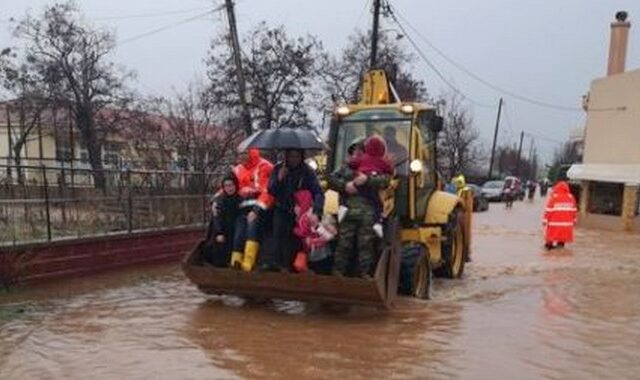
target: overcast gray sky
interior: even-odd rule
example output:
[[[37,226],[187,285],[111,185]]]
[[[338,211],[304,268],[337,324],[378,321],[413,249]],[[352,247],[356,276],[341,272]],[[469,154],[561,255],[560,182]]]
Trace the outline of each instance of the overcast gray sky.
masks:
[[[617,10],[629,10],[632,25],[627,66],[631,69],[640,67],[640,32],[634,22],[636,15],[640,21],[640,0],[389,0],[418,31],[449,57],[491,83],[517,94],[560,106],[579,107],[581,96],[587,91],[592,80],[603,75],[606,69],[610,23]],[[223,30],[225,19],[219,14],[183,24],[118,46],[115,60],[138,72],[139,92],[150,94],[169,93],[204,72],[203,62],[211,37]],[[521,129],[536,134],[536,146],[547,158],[558,144],[552,140],[565,141],[571,129],[581,126],[584,121],[584,113],[562,111],[529,104],[487,87],[456,68],[442,58],[416,35],[411,34],[424,52],[446,78],[476,103],[489,106],[472,106],[476,125],[487,145],[492,138],[498,98],[503,95],[506,105],[500,136],[501,141],[517,141]],[[313,34],[319,37],[328,51],[337,52],[346,44],[346,36],[356,28],[365,29],[371,27],[370,0],[238,0],[236,8],[240,34],[264,19],[270,25],[284,24],[291,35]],[[187,19],[220,4],[223,0],[82,0],[77,2],[91,21],[114,29],[120,41]],[[39,13],[49,0],[0,0],[0,46],[12,45],[12,40],[6,20],[10,17],[20,18],[28,11]],[[415,74],[425,81],[431,93],[438,93],[449,88],[422,61],[416,61]],[[382,29],[395,28],[392,21],[384,19]],[[405,38],[406,48],[412,49]],[[165,12],[173,14],[156,15]]]

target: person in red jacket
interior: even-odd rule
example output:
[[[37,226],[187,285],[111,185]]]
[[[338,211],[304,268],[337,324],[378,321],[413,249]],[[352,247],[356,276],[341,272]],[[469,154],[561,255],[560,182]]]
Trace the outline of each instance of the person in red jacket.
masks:
[[[366,140],[364,144],[364,153],[353,158],[349,163],[350,168],[356,172],[356,176],[362,174],[367,176],[374,175],[393,175],[394,171],[393,164],[387,155],[387,147],[385,141],[377,135],[373,135]],[[383,238],[383,205],[378,191],[365,185],[359,188],[359,193],[369,201],[374,211],[374,221],[373,230],[379,238]]]
[[[267,189],[269,178],[273,169],[273,164],[260,156],[259,150],[250,148],[244,161],[234,167],[233,171],[238,180],[238,193],[241,198],[239,215],[236,224],[233,251],[231,257],[231,266],[246,271],[251,271],[254,267],[260,246],[259,241],[260,230],[264,224],[265,214],[271,207],[273,203],[273,198],[269,193]]]
[[[565,243],[573,242],[573,233],[577,212],[576,202],[566,182],[560,180],[553,188],[546,205],[543,220],[545,247],[548,249],[558,246],[563,247]]]

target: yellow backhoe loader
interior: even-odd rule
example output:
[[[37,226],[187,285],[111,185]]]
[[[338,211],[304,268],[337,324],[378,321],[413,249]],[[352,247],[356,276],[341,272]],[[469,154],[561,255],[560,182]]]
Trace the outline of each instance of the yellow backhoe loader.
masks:
[[[372,70],[364,75],[360,103],[340,106],[334,111],[328,143],[330,150],[326,158],[326,171],[330,173],[341,165],[351,141],[377,134],[384,138],[396,165],[396,174],[389,188],[383,192],[384,214],[386,218],[384,240],[380,245],[380,253],[374,276],[372,280],[327,275],[262,272],[245,272],[203,265],[200,256],[200,245],[184,259],[183,268],[187,276],[204,292],[212,294],[225,294],[370,305],[391,308],[398,293],[425,299],[430,297],[432,274],[459,279],[470,254],[472,199],[471,194],[466,192],[456,195],[442,191],[442,184],[437,172],[437,137],[443,126],[443,119],[438,115],[435,107],[425,104],[392,100],[393,90],[383,70]],[[325,212],[334,214],[338,212],[338,194],[329,190],[326,197]]]

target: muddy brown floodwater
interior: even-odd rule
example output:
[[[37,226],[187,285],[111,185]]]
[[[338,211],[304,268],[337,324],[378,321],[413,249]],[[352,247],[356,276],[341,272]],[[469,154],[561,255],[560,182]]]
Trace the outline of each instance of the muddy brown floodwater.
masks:
[[[473,259],[462,280],[436,280],[433,300],[427,302],[405,299],[391,312],[354,308],[347,311],[333,311],[297,302],[274,301],[262,304],[246,303],[240,298],[202,296],[174,266],[123,272],[16,291],[0,296],[0,379],[233,379],[237,378],[382,379],[542,379],[640,379],[640,236],[578,229],[576,243],[567,249],[545,252],[541,245],[540,218],[541,201],[532,204],[519,202],[509,211],[494,203],[488,213],[476,214]]]

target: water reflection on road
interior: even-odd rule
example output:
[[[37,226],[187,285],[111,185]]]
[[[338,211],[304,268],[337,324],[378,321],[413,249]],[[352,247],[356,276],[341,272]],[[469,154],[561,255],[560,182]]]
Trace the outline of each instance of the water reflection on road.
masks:
[[[96,379],[325,378],[409,378],[424,379],[471,378],[475,379],[516,378],[637,378],[640,366],[640,236],[582,230],[577,231],[577,243],[567,249],[549,252],[542,250],[539,222],[541,203],[517,203],[511,211],[492,203],[490,212],[476,215],[473,246],[474,258],[461,281],[436,280],[433,301],[425,302],[404,298],[391,313],[365,309],[336,310],[297,302],[246,303],[235,297],[206,297],[195,290],[175,267],[147,269],[64,282],[0,296],[0,379],[88,378]]]

